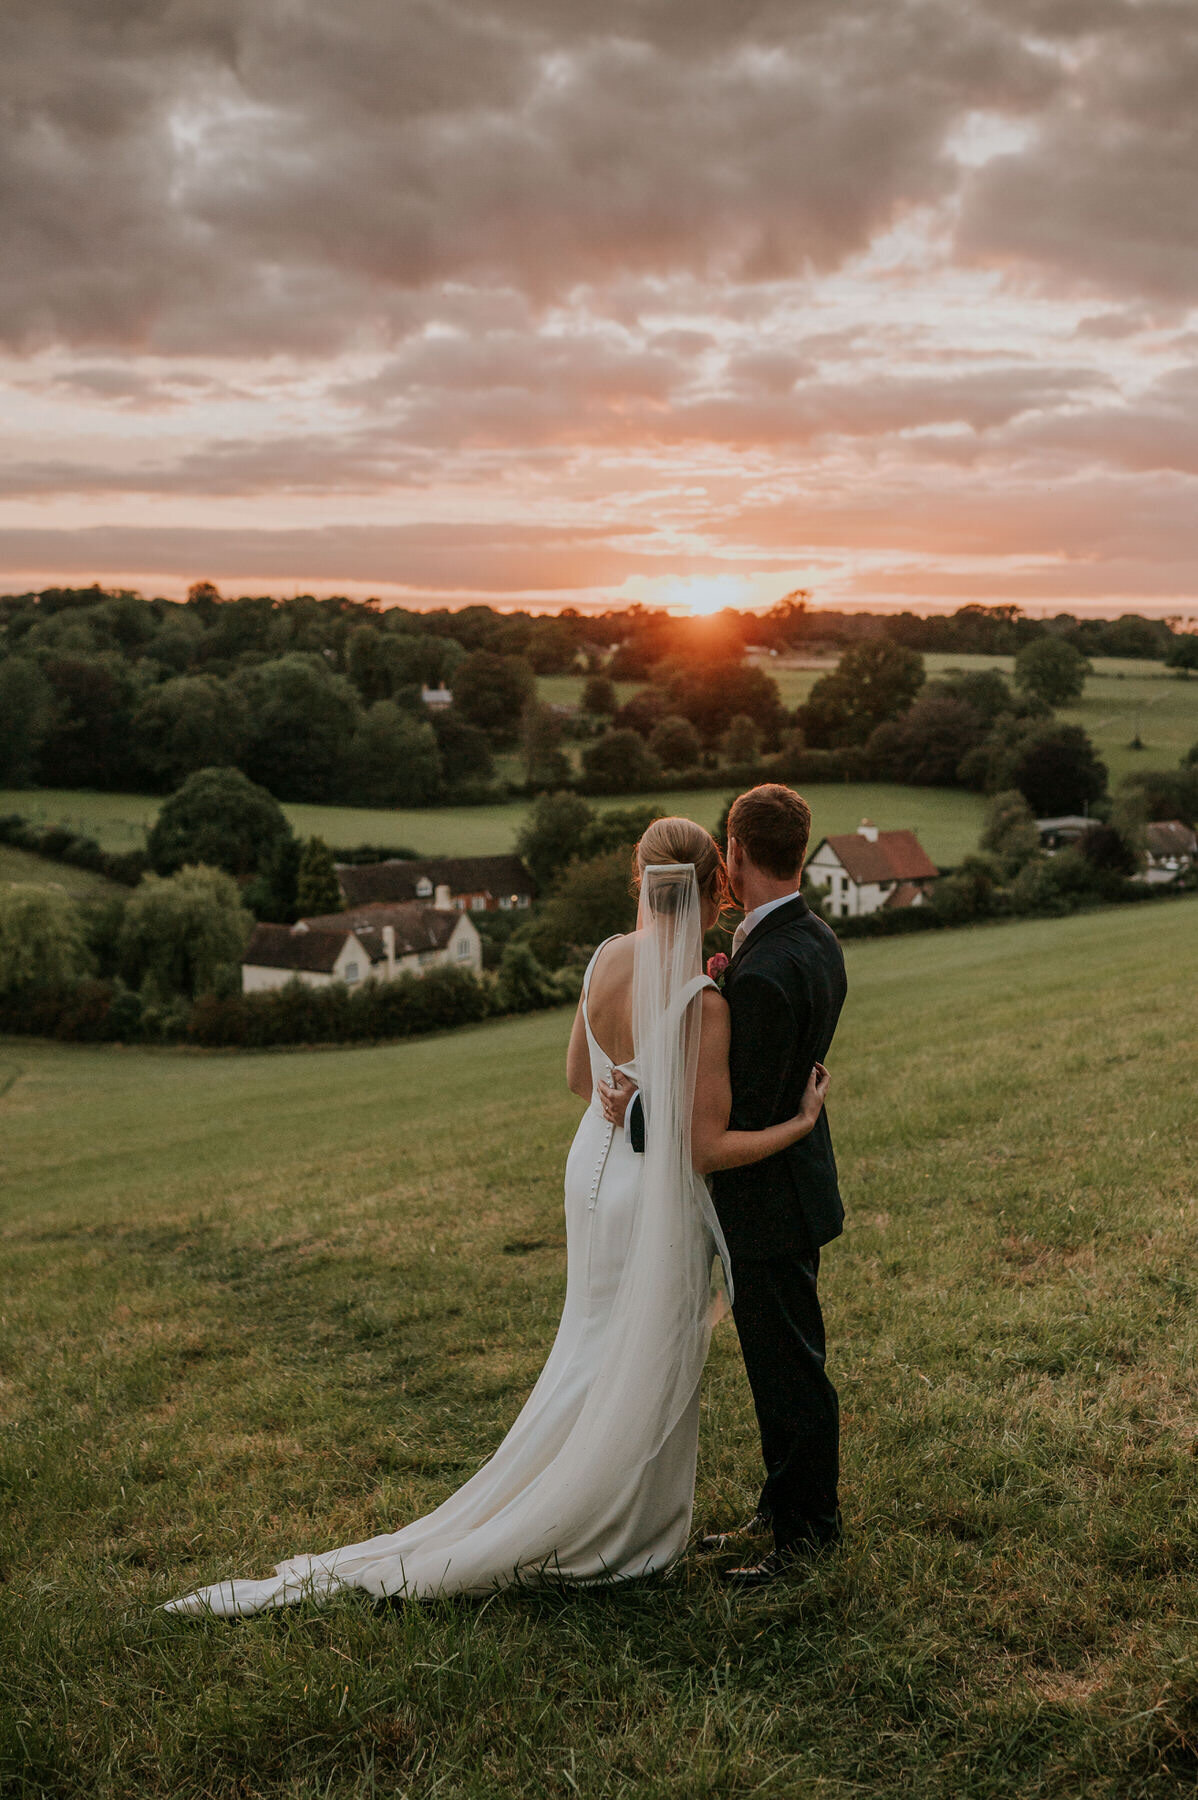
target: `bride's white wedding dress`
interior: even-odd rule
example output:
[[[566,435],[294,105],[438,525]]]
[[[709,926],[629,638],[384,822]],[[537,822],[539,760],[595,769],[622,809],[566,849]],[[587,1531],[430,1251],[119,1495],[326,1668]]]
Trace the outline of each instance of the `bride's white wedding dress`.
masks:
[[[173,1612],[243,1615],[354,1586],[378,1597],[486,1593],[515,1582],[589,1583],[642,1576],[665,1568],[681,1554],[689,1536],[695,1478],[700,1377],[711,1330],[710,1276],[714,1251],[724,1251],[706,1188],[690,1166],[689,1133],[702,977],[698,897],[690,864],[645,870],[637,934],[633,994],[635,1060],[621,1065],[641,1087],[649,1127],[646,1155],[634,1154],[621,1130],[606,1124],[594,1087],[613,1067],[591,1030],[586,997],[602,945],[585,972],[582,1003],[594,1091],[569,1151],[565,1177],[568,1271],[564,1308],[553,1348],[526,1405],[490,1461],[437,1509],[391,1534],[279,1564],[267,1580],[227,1580],[168,1603]]]

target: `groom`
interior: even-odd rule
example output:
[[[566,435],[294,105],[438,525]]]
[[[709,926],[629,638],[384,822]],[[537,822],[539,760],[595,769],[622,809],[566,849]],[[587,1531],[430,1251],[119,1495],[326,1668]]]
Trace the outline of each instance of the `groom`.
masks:
[[[713,1176],[713,1198],[733,1264],[735,1320],[760,1428],[766,1475],[755,1518],[741,1532],[703,1541],[707,1549],[733,1549],[772,1529],[775,1549],[762,1560],[731,1571],[728,1578],[744,1586],[765,1583],[798,1558],[838,1542],[839,1415],[837,1394],[825,1372],[825,1336],[817,1289],[821,1246],[840,1234],[844,1217],[826,1110],[810,1134],[773,1158]],[[731,890],[746,914],[736,931],[723,989],[731,1013],[731,1128],[755,1131],[796,1114],[814,1062],[825,1061],[847,990],[843,958],[835,933],[809,909],[799,890],[812,819],[807,803],[787,786],[766,783],[737,798],[727,821],[727,863]],[[621,1078],[619,1087],[601,1089],[606,1116],[620,1124],[632,1090]],[[635,1151],[644,1148],[644,1121],[638,1095],[628,1113],[628,1136]]]

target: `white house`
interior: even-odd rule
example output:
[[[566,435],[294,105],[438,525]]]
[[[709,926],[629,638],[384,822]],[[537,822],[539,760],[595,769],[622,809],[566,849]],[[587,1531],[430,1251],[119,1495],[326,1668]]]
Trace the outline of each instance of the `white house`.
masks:
[[[1181,820],[1150,822],[1145,829],[1146,864],[1142,879],[1149,884],[1160,885],[1171,883],[1198,861],[1198,835]]]
[[[388,980],[405,973],[423,974],[431,966],[448,965],[479,973],[483,964],[480,934],[468,915],[453,909],[409,903],[397,905],[373,904],[344,913],[304,919],[294,925],[260,924],[255,927],[242,961],[242,986],[245,993],[283,986],[294,977],[312,986],[325,986],[339,981],[351,986],[365,980]]]
[[[452,691],[443,684],[435,687],[424,684],[421,691],[422,702],[425,706],[434,710],[440,710],[448,707],[452,704],[453,698]]]
[[[911,830],[880,831],[870,820],[863,820],[855,833],[826,836],[808,859],[807,872],[810,882],[827,896],[827,913],[836,918],[864,916],[884,908],[926,905],[928,892],[940,873]]]

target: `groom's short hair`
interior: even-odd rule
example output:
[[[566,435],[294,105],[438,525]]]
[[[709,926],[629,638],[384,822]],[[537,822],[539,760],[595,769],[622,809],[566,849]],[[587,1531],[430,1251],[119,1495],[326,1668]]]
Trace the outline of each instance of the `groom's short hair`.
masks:
[[[753,788],[735,800],[728,815],[726,836],[736,839],[751,862],[767,874],[781,880],[795,875],[802,866],[810,836],[811,812],[807,802],[791,788],[782,784],[768,783]]]

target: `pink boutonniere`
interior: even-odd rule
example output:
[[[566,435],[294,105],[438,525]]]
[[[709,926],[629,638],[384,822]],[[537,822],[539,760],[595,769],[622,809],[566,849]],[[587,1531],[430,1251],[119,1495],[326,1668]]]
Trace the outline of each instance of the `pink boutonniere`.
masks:
[[[706,972],[709,977],[722,992],[724,978],[730,962],[729,957],[723,953],[716,953],[709,958],[706,965]]]

